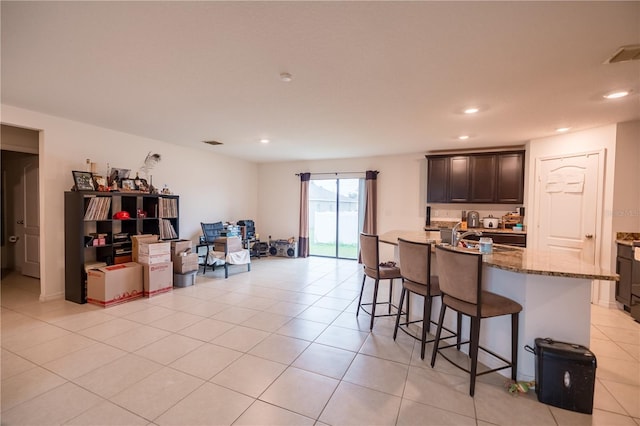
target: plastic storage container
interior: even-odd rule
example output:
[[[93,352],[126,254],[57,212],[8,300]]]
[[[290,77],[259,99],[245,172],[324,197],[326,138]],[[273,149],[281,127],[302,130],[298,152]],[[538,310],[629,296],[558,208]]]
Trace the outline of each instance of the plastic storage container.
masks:
[[[493,242],[492,238],[486,237],[481,237],[479,240],[479,249],[480,253],[485,254],[491,254],[493,251]]]
[[[195,284],[195,282],[197,271],[193,271],[182,274],[178,273],[173,273],[173,287],[185,287],[190,286]]]
[[[589,349],[581,345],[563,342],[554,341],[548,338],[535,338],[535,352],[536,357],[535,372],[536,383],[535,388],[538,401],[561,408],[583,413],[592,414],[593,400],[595,380],[596,357]]]

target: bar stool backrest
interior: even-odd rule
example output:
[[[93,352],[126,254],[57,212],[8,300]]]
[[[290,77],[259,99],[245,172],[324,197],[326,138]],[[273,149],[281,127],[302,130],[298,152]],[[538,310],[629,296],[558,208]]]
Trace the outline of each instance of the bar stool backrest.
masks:
[[[378,235],[373,234],[361,233],[360,236],[360,248],[361,260],[364,267],[364,271],[367,276],[374,278],[379,278],[379,246]]]
[[[400,264],[402,278],[409,281],[427,286],[430,284],[431,264],[431,244],[410,241],[398,238],[398,253]]]
[[[482,254],[464,252],[441,246],[436,246],[436,256],[438,264],[439,285],[442,292],[447,295],[454,298],[471,304],[478,305],[481,303],[482,269]]]

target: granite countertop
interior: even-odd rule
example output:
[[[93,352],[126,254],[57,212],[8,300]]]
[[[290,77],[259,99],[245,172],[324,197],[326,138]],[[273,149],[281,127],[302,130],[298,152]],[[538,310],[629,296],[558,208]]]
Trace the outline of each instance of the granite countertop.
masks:
[[[584,262],[572,255],[517,247],[494,244],[494,253],[487,255],[483,255],[483,261],[487,266],[519,273],[535,274],[539,275],[616,281],[620,279],[618,275],[595,265]],[[441,243],[439,231],[411,231],[393,230],[380,235],[378,239],[382,242],[397,245],[397,240],[401,237],[408,240],[419,242],[437,244]],[[459,248],[456,250],[469,251],[469,249]]]
[[[580,278],[613,281],[619,281],[618,274],[613,273],[598,266],[580,260],[572,255],[554,252],[535,250],[524,248],[510,247],[511,250],[505,251],[498,251],[491,254],[483,256],[483,260],[488,266],[520,273],[536,274],[541,275],[574,278]]]
[[[640,246],[640,239],[634,240],[623,240],[617,239],[616,242],[618,244],[629,246],[634,246],[634,242],[636,246]]]
[[[616,243],[629,246],[634,246],[632,245],[640,246],[640,233],[626,232],[617,232],[616,235]]]

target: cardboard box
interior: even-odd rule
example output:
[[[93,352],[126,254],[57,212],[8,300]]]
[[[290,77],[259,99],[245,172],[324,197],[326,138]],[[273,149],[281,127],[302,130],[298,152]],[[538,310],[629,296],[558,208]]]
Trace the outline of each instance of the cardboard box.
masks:
[[[133,262],[138,262],[138,257],[139,245],[142,243],[153,243],[158,241],[159,239],[158,235],[145,234],[141,235],[135,235],[131,236],[132,246],[132,258]]]
[[[138,263],[147,265],[152,264],[157,264],[171,262],[171,256],[169,253],[161,254],[155,254],[149,255],[140,253],[138,256]]]
[[[148,255],[167,254],[171,254],[171,244],[168,242],[161,242],[149,243],[141,242],[138,247],[138,255]]]
[[[198,262],[199,260],[197,253],[189,253],[185,255],[172,255],[173,267],[173,271],[176,273],[181,274],[193,271],[197,271],[199,266]]]
[[[149,297],[171,291],[173,287],[173,279],[172,262],[166,262],[164,263],[143,265],[143,293],[145,297]]]
[[[214,251],[224,252],[231,253],[242,250],[243,249],[242,242],[239,237],[230,237],[228,238],[224,237],[222,238],[218,238],[214,240]]]
[[[142,271],[142,267],[139,263],[130,262],[124,264],[108,266],[89,270],[87,274],[87,302],[101,306],[107,307],[132,300],[143,296]]]
[[[87,272],[92,269],[97,269],[99,268],[108,266],[106,262],[96,261],[88,261],[90,262],[85,262],[84,267],[85,273],[89,273]]]
[[[171,252],[172,256],[175,255],[185,252],[190,253],[192,248],[192,244],[191,240],[173,240],[175,241],[171,241]]]

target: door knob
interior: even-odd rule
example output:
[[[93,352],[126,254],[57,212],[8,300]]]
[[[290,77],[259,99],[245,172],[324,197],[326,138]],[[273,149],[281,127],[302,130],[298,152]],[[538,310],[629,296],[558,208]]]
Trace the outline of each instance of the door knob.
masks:
[[[593,237],[593,234],[587,234],[586,233],[585,238],[590,239],[594,238]]]
[[[24,224],[24,220],[19,220],[18,219],[17,224],[23,225]]]

